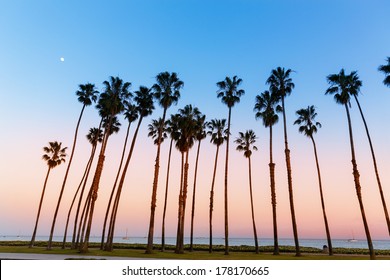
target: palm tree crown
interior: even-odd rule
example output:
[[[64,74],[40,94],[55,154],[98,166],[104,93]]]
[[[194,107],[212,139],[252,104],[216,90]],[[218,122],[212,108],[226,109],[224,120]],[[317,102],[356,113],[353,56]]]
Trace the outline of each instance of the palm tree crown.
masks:
[[[227,140],[227,134],[226,119],[212,119],[207,125],[208,129],[210,130],[206,133],[211,136],[211,138],[210,142],[218,146],[222,145],[225,140]]]
[[[159,144],[158,137],[159,131],[162,130],[162,135],[160,141],[161,144],[168,136],[167,133],[167,129],[166,129],[168,121],[165,121],[164,125],[161,118],[158,119],[153,119],[151,123],[148,126],[149,133],[148,134],[149,137],[152,137],[153,140],[155,145]]]
[[[290,77],[292,70],[290,69],[285,70],[285,68],[277,67],[277,68],[272,70],[270,77],[267,79],[266,83],[270,85],[270,88],[271,92],[274,92],[282,98],[283,98],[291,94],[292,90],[295,86]]]
[[[309,106],[305,109],[301,109],[295,112],[298,116],[298,119],[293,123],[299,125],[299,132],[302,133],[308,137],[312,137],[314,133],[317,133],[318,128],[322,127],[321,123],[315,121],[315,116],[316,118],[317,114],[313,105]]]
[[[234,76],[232,80],[230,77],[226,77],[225,80],[218,82],[217,85],[220,88],[217,92],[217,98],[221,98],[222,102],[230,108],[240,101],[240,97],[246,93],[243,89],[238,89],[238,86],[240,86],[242,82],[242,78],[237,78],[237,76]]]
[[[386,65],[382,65],[378,67],[378,70],[382,72],[386,75],[385,79],[383,81],[384,84],[390,87],[390,57],[387,57],[387,63]]]
[[[90,128],[89,132],[86,136],[87,140],[89,141],[91,145],[95,145],[99,142],[101,143],[103,139],[103,134],[102,130],[94,127],[95,128]]]
[[[239,131],[239,137],[234,141],[237,145],[236,150],[241,152],[242,150],[244,153],[244,157],[249,158],[252,154],[252,149],[256,151],[259,149],[253,144],[256,142],[256,138],[257,138],[253,130],[248,130],[244,133]]]
[[[90,83],[86,83],[88,84],[80,84],[79,86],[79,90],[75,92],[78,97],[78,101],[82,103],[84,104],[82,105],[88,106],[92,104],[92,102],[96,102],[97,98],[97,94],[100,93],[95,89],[95,85]]]
[[[349,75],[346,75],[344,69],[340,70],[339,74],[332,74],[327,76],[327,80],[330,85],[330,87],[326,90],[325,94],[334,94],[334,98],[337,104],[345,105],[347,104],[350,105],[350,99],[351,95],[356,95],[359,93],[362,83],[359,79],[356,71],[352,71]]]
[[[263,124],[265,127],[269,127],[274,125],[278,122],[279,118],[275,111],[277,112],[282,110],[280,106],[276,104],[279,102],[280,98],[277,94],[272,94],[271,95],[269,91],[264,91],[261,95],[257,95],[256,98],[255,103],[254,110],[256,113],[255,115],[256,119],[262,118],[261,119],[263,120]]]
[[[64,162],[65,162],[66,152],[67,147],[62,148],[62,142],[56,142],[58,141],[53,142],[49,142],[49,146],[42,147],[45,153],[42,157],[43,160],[47,162],[47,164],[51,169],[59,165]]]
[[[180,97],[180,89],[184,86],[184,82],[180,80],[175,72],[171,73],[167,72],[162,72],[157,75],[156,78],[157,83],[152,86],[152,88],[155,97],[158,101],[161,107],[165,109],[170,107],[173,104],[177,104],[178,100]]]

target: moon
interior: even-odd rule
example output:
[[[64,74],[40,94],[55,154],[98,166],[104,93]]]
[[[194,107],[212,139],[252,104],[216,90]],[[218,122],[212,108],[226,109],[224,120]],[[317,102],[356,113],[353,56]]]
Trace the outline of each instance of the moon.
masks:
[[[64,60],[64,57],[61,57],[60,60],[62,62],[64,62],[65,58]]]

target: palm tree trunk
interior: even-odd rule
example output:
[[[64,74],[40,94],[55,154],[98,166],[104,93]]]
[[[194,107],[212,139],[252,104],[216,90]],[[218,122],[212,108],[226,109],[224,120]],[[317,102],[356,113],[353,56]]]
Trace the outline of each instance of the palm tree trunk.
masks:
[[[383,191],[381,183],[378,169],[375,155],[373,146],[367,124],[363,113],[360,104],[356,95],[354,95],[357,104],[360,112],[365,128],[369,143],[375,172],[377,182],[381,198],[381,200],[383,207],[385,217],[388,229],[388,232],[390,236],[390,221],[389,216]]]
[[[92,164],[93,156],[93,149],[92,149],[90,157],[88,161],[84,172],[82,178],[76,191],[73,198],[69,209],[68,212],[66,224],[64,234],[62,246],[62,249],[65,249],[67,235],[67,231],[69,223],[71,212],[73,208],[73,206],[76,200],[78,194],[84,182],[87,175],[88,167]]]
[[[186,154],[186,158],[184,166],[183,192],[182,201],[183,199],[181,215],[180,232],[179,234],[180,236],[179,253],[184,253],[184,235],[185,217],[186,201],[187,197],[188,183],[188,177],[189,165],[188,161],[189,153],[187,150]]]
[[[224,210],[225,230],[225,255],[229,255],[229,242],[228,238],[229,234],[228,233],[229,229],[228,224],[228,166],[229,146],[230,133],[231,113],[231,107],[229,107],[228,122],[228,126],[226,146],[226,155],[225,168],[224,189]]]
[[[143,119],[143,116],[140,116],[138,124],[133,137],[129,153],[124,167],[122,173],[119,183],[113,208],[111,215],[110,226],[110,233],[108,236],[107,245],[105,249],[108,251],[112,251],[112,247],[115,227],[116,220],[119,204],[121,193],[124,183],[126,175],[130,162],[134,149],[139,129]]]
[[[270,127],[270,161],[269,165],[270,171],[270,178],[271,196],[271,200],[273,216],[273,224],[274,244],[274,249],[273,254],[275,255],[279,255],[278,237],[277,226],[276,198],[275,174],[275,164],[273,163],[273,159],[272,138],[272,124]]]
[[[311,139],[313,144],[314,151],[316,163],[317,172],[318,176],[319,185],[321,201],[323,215],[325,226],[327,238],[329,254],[330,256],[333,255],[333,252],[331,239],[330,232],[328,224],[327,217],[325,209],[324,197],[323,196],[322,183],[318,158],[316,146],[313,136],[310,136]]]
[[[107,222],[108,218],[114,193],[115,193],[117,182],[118,181],[123,162],[127,144],[129,132],[131,124],[130,122],[129,122],[126,133],[124,144],[121,156],[120,162],[117,173],[112,190],[110,196],[108,204],[105,215],[102,232],[100,249],[103,250],[104,248],[104,242],[106,227]]]
[[[298,233],[295,215],[295,211],[293,197],[292,176],[291,164],[290,157],[290,151],[288,147],[287,131],[286,124],[286,118],[285,111],[284,98],[282,95],[282,102],[283,118],[284,128],[285,150],[285,154],[287,171],[288,183],[289,197],[290,205],[290,209],[292,220],[294,239],[295,244],[296,256],[301,256],[299,244]]]
[[[184,170],[184,152],[181,152],[181,167],[180,186],[179,192],[178,211],[178,221],[176,239],[176,246],[175,253],[179,253],[180,251],[179,244],[180,246],[180,238],[181,218],[181,214],[183,202],[183,190]]]
[[[161,251],[164,252],[165,250],[165,221],[167,205],[168,194],[169,178],[170,167],[171,155],[173,143],[173,138],[171,138],[169,152],[167,168],[166,187],[165,192],[165,196],[163,214],[162,221],[162,225],[161,244]]]
[[[194,181],[193,193],[192,200],[191,220],[190,239],[190,250],[192,253],[193,249],[193,235],[194,223],[195,205],[196,184],[198,165],[199,154],[200,150],[201,140],[199,140],[198,144],[196,160],[195,166]]]
[[[41,195],[38,211],[37,215],[34,229],[30,243],[29,248],[32,248],[34,245],[37,229],[39,219],[42,205],[44,197],[46,187],[48,178],[51,170],[51,169],[49,166],[45,179],[43,189]]]
[[[212,240],[213,236],[212,231],[212,217],[214,201],[214,187],[216,174],[217,166],[217,162],[219,150],[219,145],[217,145],[217,147],[215,159],[213,175],[212,184],[210,194],[210,199],[209,218],[209,231],[210,235],[209,246],[209,253],[212,253]]]
[[[253,198],[252,187],[251,168],[251,159],[252,158],[248,157],[249,169],[249,182],[250,192],[251,208],[252,220],[254,236],[255,244],[255,253],[258,254],[259,252],[259,248],[257,234],[256,226],[255,221],[254,211]]]
[[[155,216],[155,212],[157,197],[157,193],[158,181],[159,171],[160,153],[161,147],[162,129],[159,130],[158,141],[158,145],[156,158],[155,163],[155,167],[153,183],[152,191],[151,206],[151,210],[149,227],[148,236],[148,242],[146,250],[146,252],[144,253],[151,254],[153,250],[154,224]],[[162,120],[162,123],[165,123],[165,120],[167,108],[164,108]]]
[[[57,204],[53,219],[52,226],[51,225],[50,235],[47,247],[48,250],[52,249],[51,248],[55,225],[59,209],[67,179],[70,168],[72,161],[76,145],[78,130],[81,120],[85,107],[85,105],[83,105],[79,118],[77,123],[75,132],[74,137],[72,149],[68,164],[65,174]]]
[[[359,177],[360,177],[359,172],[357,168],[357,165],[355,155],[354,145],[351,120],[349,111],[348,106],[346,103],[345,105],[348,121],[350,140],[351,151],[352,157],[353,174],[354,178],[356,192],[358,199],[359,204],[362,217],[365,231],[368,244],[368,246],[370,254],[370,259],[375,259],[375,254],[370,234],[367,219],[366,219],[364,207],[362,199],[360,180]]]
[[[87,222],[87,220],[89,213],[91,201],[91,197],[92,189],[90,189],[87,195],[87,197],[85,201],[81,217],[80,216],[79,228],[78,226],[77,240],[75,245],[75,249],[76,248],[82,249],[81,248],[84,238],[85,229]]]

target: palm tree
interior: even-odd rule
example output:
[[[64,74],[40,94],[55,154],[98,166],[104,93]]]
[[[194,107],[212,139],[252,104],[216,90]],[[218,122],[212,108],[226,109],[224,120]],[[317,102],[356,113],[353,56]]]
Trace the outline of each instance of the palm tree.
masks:
[[[101,116],[107,118],[107,124],[105,127],[103,140],[91,188],[92,189],[91,196],[90,208],[86,231],[84,240],[80,250],[83,253],[88,251],[88,246],[93,217],[95,203],[97,198],[101,175],[104,167],[105,152],[108,140],[111,134],[110,130],[114,117],[124,110],[124,106],[123,101],[132,96],[129,90],[131,83],[127,82],[123,82],[123,80],[118,77],[114,77],[110,76],[110,81],[104,81],[103,84],[105,87],[104,91],[101,93],[98,104],[98,108]]]
[[[293,197],[292,176],[291,164],[290,159],[290,151],[288,147],[287,130],[286,122],[285,105],[284,98],[291,94],[292,90],[295,86],[290,77],[292,70],[290,69],[286,70],[280,67],[275,68],[277,69],[272,70],[271,74],[266,83],[270,85],[270,92],[274,93],[280,97],[282,102],[282,107],[284,130],[285,152],[286,165],[288,181],[288,185],[290,206],[295,246],[296,256],[301,256],[300,252],[298,234]]]
[[[197,117],[196,122],[197,130],[196,135],[195,137],[198,142],[196,161],[195,165],[194,182],[193,193],[192,198],[191,219],[190,240],[190,251],[193,251],[193,234],[194,224],[195,206],[196,184],[197,180],[197,176],[198,164],[201,141],[206,138],[206,133],[205,129],[207,124],[205,121],[206,115],[202,115]]]
[[[319,184],[321,202],[324,221],[327,238],[328,245],[329,255],[333,255],[332,244],[331,239],[330,232],[327,219],[323,194],[321,177],[316,145],[313,134],[317,133],[318,128],[321,128],[321,123],[314,121],[317,114],[313,105],[306,108],[308,109],[301,109],[296,112],[298,119],[293,123],[299,125],[299,132],[310,138],[313,144],[315,158]]]
[[[181,179],[182,177],[179,195],[178,220],[178,225],[176,247],[175,253],[184,253],[184,230],[185,212],[187,195],[188,187],[188,175],[189,165],[188,161],[189,155],[189,151],[192,147],[194,143],[196,135],[198,131],[198,126],[197,119],[201,118],[201,113],[197,107],[192,107],[192,105],[186,105],[184,108],[179,110],[178,119],[178,131],[177,138],[175,146],[182,153]]]
[[[223,104],[227,105],[229,113],[228,114],[228,121],[226,147],[225,175],[224,184],[224,202],[225,224],[225,255],[229,255],[229,251],[228,230],[229,232],[228,223],[228,166],[229,144],[230,129],[231,119],[231,109],[234,105],[240,101],[240,97],[245,94],[245,90],[237,88],[242,84],[242,79],[238,78],[234,75],[233,79],[227,76],[224,80],[217,83],[218,89],[217,93],[217,97],[220,98]]]
[[[357,97],[360,91],[360,87],[362,86],[362,82],[360,81],[356,71],[352,71],[348,76],[350,80],[351,85],[355,85],[356,86],[351,86],[350,90],[351,88],[350,94],[353,95],[356,102],[358,106],[360,114],[362,118],[365,127],[366,133],[368,140],[372,157],[375,173],[378,186],[380,194],[382,204],[384,211],[385,219],[387,224],[389,236],[390,234],[390,220],[383,191],[381,182],[378,169],[374,150],[369,131],[368,126],[366,121],[359,101]]]
[[[76,235],[78,219],[79,217],[79,213],[85,189],[88,179],[92,165],[93,160],[96,152],[97,146],[97,144],[102,142],[103,140],[103,133],[101,129],[99,128],[94,128],[96,127],[90,129],[88,135],[87,133],[86,137],[88,141],[92,146],[91,154],[90,158],[90,162],[86,169],[86,176],[81,189],[80,195],[76,212],[75,216],[72,240],[71,248],[74,249],[76,248],[78,244],[80,231],[77,232],[77,237]],[[101,126],[102,120],[99,126],[100,128]],[[79,227],[80,228],[81,226],[81,222]],[[80,223],[82,219],[83,218],[81,218]]]
[[[153,95],[150,89],[144,86],[140,86],[139,90],[135,91],[135,95],[134,100],[137,105],[137,110],[139,118],[136,130],[135,130],[130,149],[125,165],[122,172],[117,191],[111,216],[110,225],[107,242],[105,250],[110,251],[112,250],[113,237],[114,237],[115,224],[118,210],[121,193],[124,183],[126,175],[130,162],[134,149],[139,129],[144,118],[152,114],[154,108],[153,99]]]
[[[155,97],[158,101],[159,105],[163,108],[162,122],[165,122],[166,114],[168,108],[173,104],[177,104],[178,100],[180,97],[180,90],[185,84],[178,78],[176,73],[162,72],[157,75],[156,79],[156,83],[152,87]],[[149,226],[148,235],[148,240],[146,252],[148,254],[152,253],[153,247],[154,228],[155,212],[157,196],[157,192],[159,172],[160,153],[161,147],[161,141],[157,140],[158,144],[156,157],[151,201],[151,210]],[[158,139],[161,139],[162,135],[162,130],[159,133]]]
[[[171,115],[171,118],[167,121],[166,122],[166,132],[169,133],[171,139],[170,143],[168,159],[167,167],[166,184],[164,199],[163,215],[162,220],[161,245],[161,251],[165,251],[165,223],[167,204],[168,198],[169,178],[170,166],[173,141],[178,139],[177,138],[178,131],[177,125],[178,121],[177,120],[177,115]]]
[[[60,142],[54,141],[56,142],[49,142],[49,146],[45,147],[43,147],[43,149],[45,153],[42,157],[43,160],[46,161],[47,165],[48,165],[48,169],[44,183],[43,189],[42,191],[36,219],[35,225],[29,247],[32,248],[34,245],[36,234],[38,224],[42,205],[46,187],[47,182],[51,169],[52,169],[64,162],[65,162],[66,152],[67,147],[63,148],[62,147],[62,143]]]
[[[360,175],[358,170],[355,156],[355,152],[352,129],[352,126],[349,109],[350,103],[350,96],[351,92],[358,91],[360,86],[359,84],[351,84],[351,79],[345,73],[344,69],[342,69],[339,74],[332,74],[327,76],[327,80],[330,85],[324,94],[334,94],[334,98],[337,104],[344,105],[346,111],[348,123],[349,131],[352,160],[353,174],[356,192],[359,204],[363,222],[369,249],[370,253],[370,258],[375,260],[375,254],[365,213],[362,197],[360,181]]]
[[[153,140],[155,145],[158,145],[159,142],[158,141],[162,142],[161,143],[168,137],[166,128],[167,122],[166,120],[163,124],[162,119],[163,118],[159,118],[157,119],[153,119],[152,121],[148,126],[149,134],[148,132],[148,137],[152,137]],[[163,131],[161,139],[158,139],[158,137],[160,129]]]
[[[84,85],[79,85],[79,90],[75,93],[78,97],[78,101],[83,104],[82,109],[79,116],[75,131],[72,149],[71,152],[64,178],[61,188],[53,219],[47,249],[51,249],[51,245],[55,226],[58,213],[68,175],[72,161],[76,145],[77,138],[79,126],[82,118],[85,107],[90,105],[97,100],[97,95],[99,92],[95,88],[95,84],[88,83]]]
[[[254,235],[255,245],[255,251],[257,255],[259,252],[257,233],[255,221],[254,210],[253,199],[252,186],[251,165],[251,161],[252,149],[257,152],[257,147],[255,146],[254,145],[256,141],[256,136],[253,130],[248,130],[244,133],[239,131],[239,137],[234,141],[237,145],[236,150],[242,152],[240,151],[244,152],[244,157],[248,158],[249,170],[249,176],[250,198],[251,204],[252,222]]]
[[[210,194],[209,221],[209,232],[210,236],[209,245],[209,253],[212,253],[212,219],[214,196],[214,189],[217,166],[218,155],[219,153],[219,148],[227,138],[226,119],[212,119],[207,125],[209,129],[207,134],[211,136],[210,142],[217,146],[214,164],[213,176]]]
[[[279,118],[276,112],[281,111],[281,107],[278,104],[280,99],[278,95],[274,93],[271,95],[269,91],[265,91],[259,95],[256,96],[256,102],[254,107],[255,115],[256,119],[262,118],[264,127],[269,127],[270,135],[270,164],[269,162],[270,176],[271,200],[273,216],[273,224],[274,244],[274,248],[273,255],[279,255],[278,236],[277,223],[277,219],[276,204],[277,206],[276,197],[275,174],[275,163],[273,162],[272,135],[273,137],[272,131],[273,133],[272,127],[278,122]]]
[[[383,72],[386,76],[383,82],[386,86],[390,87],[390,57],[387,57],[387,63],[386,65],[382,65],[378,67],[378,71],[379,71]]]
[[[119,180],[120,172],[122,169],[123,162],[126,150],[131,123],[133,123],[138,117],[138,112],[136,106],[132,104],[128,101],[127,100],[124,104],[125,108],[124,113],[125,119],[129,120],[128,121],[128,125],[127,127],[125,139],[123,147],[120,161],[118,169],[112,190],[110,196],[108,204],[105,215],[102,232],[100,249],[103,250],[104,248],[104,241],[108,217],[111,209],[112,200],[116,189],[118,178]]]
[[[92,145],[91,153],[83,174],[82,178],[77,188],[68,211],[67,219],[63,238],[62,249],[64,249],[66,244],[67,232],[68,227],[71,213],[78,194],[81,188],[80,200],[80,204],[82,199],[83,194],[88,178],[90,167],[92,164],[96,149],[97,143],[102,141],[102,132],[96,128],[91,128],[88,135],[87,134],[87,139],[93,142],[90,142]],[[75,234],[73,235],[72,248],[74,247]],[[75,224],[76,225],[77,223],[77,218]],[[90,134],[92,133],[93,135]]]

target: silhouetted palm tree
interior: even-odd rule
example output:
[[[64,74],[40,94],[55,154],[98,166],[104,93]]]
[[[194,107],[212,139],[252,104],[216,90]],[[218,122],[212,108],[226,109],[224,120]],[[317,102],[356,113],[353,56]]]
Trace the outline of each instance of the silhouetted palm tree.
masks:
[[[390,57],[387,57],[387,64],[385,65],[380,65],[377,70],[383,72],[386,76],[383,82],[386,86],[390,87]]]
[[[99,93],[95,88],[94,84],[88,83],[84,85],[79,85],[79,90],[75,93],[78,97],[78,101],[83,104],[76,127],[74,137],[73,144],[70,156],[64,178],[61,188],[53,219],[51,228],[50,233],[47,249],[51,249],[52,240],[54,232],[55,225],[59,209],[67,179],[70,168],[75,150],[78,132],[79,127],[84,110],[86,106],[90,106],[94,102],[96,102],[98,93]]]
[[[101,116],[107,118],[107,124],[104,128],[104,135],[96,169],[91,188],[92,189],[91,194],[90,210],[88,214],[88,219],[85,236],[83,243],[80,249],[80,252],[86,252],[88,249],[89,238],[92,224],[95,203],[97,198],[101,175],[104,167],[105,152],[109,137],[111,134],[110,130],[113,119],[124,110],[124,101],[131,97],[129,90],[131,83],[127,82],[123,82],[123,80],[118,77],[114,77],[110,76],[110,81],[104,81],[103,84],[105,88],[101,94],[99,99],[98,106],[99,112]]]
[[[269,162],[270,176],[271,200],[273,216],[273,224],[274,244],[274,248],[273,255],[279,255],[278,236],[277,226],[276,197],[275,174],[275,164],[273,161],[273,151],[272,147],[273,139],[273,132],[272,127],[278,122],[279,118],[276,112],[282,110],[278,104],[280,100],[279,96],[275,93],[271,94],[269,91],[265,91],[259,95],[256,96],[256,102],[254,107],[255,115],[256,119],[262,118],[264,127],[269,127],[270,135],[270,164]]]
[[[51,170],[52,169],[64,162],[65,162],[66,152],[67,147],[63,148],[62,147],[62,143],[60,142],[54,141],[56,142],[49,142],[49,146],[45,147],[43,147],[43,149],[45,153],[42,157],[43,160],[46,161],[47,165],[48,165],[48,169],[44,183],[43,189],[42,191],[37,214],[35,225],[30,243],[29,247],[32,248],[34,245],[36,234],[38,224],[42,205],[48,178]]]
[[[210,194],[209,217],[209,232],[210,236],[209,245],[209,253],[213,252],[212,251],[212,236],[213,238],[212,229],[212,223],[214,199],[214,189],[218,158],[219,148],[227,138],[226,119],[212,119],[207,125],[209,130],[208,130],[207,134],[211,136],[210,142],[217,146],[214,164],[213,176]]]
[[[313,145],[316,164],[320,193],[321,203],[324,221],[327,238],[328,245],[329,255],[333,255],[332,243],[327,218],[324,200],[323,194],[322,183],[318,158],[316,145],[313,134],[317,133],[318,128],[321,128],[321,123],[314,121],[317,114],[313,105],[306,108],[308,109],[301,109],[296,112],[298,119],[293,123],[299,125],[299,132],[310,138],[312,141]]]
[[[135,130],[130,149],[125,165],[122,172],[117,191],[115,199],[111,216],[110,225],[107,242],[105,250],[110,251],[112,250],[113,239],[114,235],[116,219],[119,205],[120,198],[127,172],[134,149],[139,129],[144,118],[152,114],[154,108],[153,99],[153,95],[150,89],[144,86],[140,86],[139,90],[134,92],[135,94],[134,100],[136,104],[139,118],[136,130]]]
[[[97,128],[91,128],[88,134],[87,133],[87,138],[92,145],[90,156],[86,166],[81,180],[77,188],[75,193],[68,211],[67,219],[63,238],[62,249],[64,249],[66,244],[67,232],[68,227],[71,213],[78,194],[81,188],[79,204],[80,206],[82,199],[83,195],[87,180],[88,180],[89,171],[92,164],[96,149],[97,143],[102,141],[102,131]],[[72,238],[72,244],[71,246],[73,250],[74,248],[75,234],[77,222],[77,217],[75,217],[75,221],[74,234]],[[79,207],[77,212],[76,216],[78,215]]]
[[[227,105],[229,111],[228,116],[228,121],[226,147],[225,175],[224,186],[224,202],[225,224],[225,254],[228,255],[229,253],[229,240],[228,214],[228,166],[229,144],[230,129],[231,119],[231,108],[237,103],[239,103],[241,97],[246,92],[242,89],[238,89],[242,82],[242,79],[236,77],[235,75],[233,78],[227,77],[224,80],[217,83],[218,89],[217,93],[217,97],[220,98],[223,104]]]
[[[154,84],[152,88],[155,96],[159,104],[163,109],[162,121],[165,122],[166,114],[168,108],[173,104],[177,104],[178,100],[180,97],[180,89],[183,87],[184,83],[178,78],[176,73],[162,72],[157,75],[156,80],[156,84]],[[152,253],[153,247],[154,228],[155,212],[157,196],[157,192],[159,172],[160,153],[161,147],[161,141],[157,140],[158,143],[157,148],[157,153],[155,162],[155,166],[153,183],[151,201],[151,210],[149,226],[148,235],[148,241],[147,246],[146,253]],[[158,139],[161,139],[162,131],[160,131]]]
[[[345,73],[344,69],[342,69],[339,74],[332,74],[327,76],[327,80],[330,85],[330,87],[326,90],[325,94],[334,94],[334,98],[337,104],[343,105],[345,107],[347,116],[349,131],[352,160],[353,174],[356,192],[358,199],[359,204],[363,222],[369,249],[370,253],[370,258],[375,260],[375,254],[369,230],[368,223],[366,218],[365,213],[362,197],[360,181],[360,175],[358,170],[356,161],[354,143],[353,139],[352,126],[349,109],[350,103],[350,98],[351,92],[359,90],[360,84],[351,84],[351,79]]]
[[[251,162],[252,148],[255,152],[258,148],[254,145],[256,141],[256,136],[253,130],[248,130],[244,133],[239,131],[239,137],[234,141],[237,145],[236,150],[242,152],[240,151],[244,152],[244,157],[248,158],[249,174],[249,178],[250,196],[251,206],[252,222],[254,235],[255,245],[255,251],[257,255],[259,252],[257,233],[255,221],[254,207],[253,202],[252,182],[251,169]]]
[[[270,92],[277,94],[281,99],[282,103],[282,107],[284,130],[285,153],[288,183],[289,196],[290,206],[295,246],[296,256],[301,256],[300,251],[299,244],[298,233],[295,214],[294,202],[293,198],[292,175],[290,156],[290,151],[288,147],[287,131],[286,122],[285,105],[284,98],[291,94],[292,90],[295,86],[290,77],[292,70],[290,69],[286,70],[280,67],[278,67],[270,72],[271,74],[266,83],[270,85]]]
[[[200,115],[199,117],[198,115],[196,122],[197,130],[196,135],[195,137],[198,142],[197,152],[195,165],[194,178],[194,182],[192,200],[191,215],[191,219],[190,240],[190,251],[193,251],[193,236],[194,222],[196,194],[197,173],[198,167],[199,154],[202,140],[206,138],[206,133],[205,129],[207,124],[205,121],[206,116],[204,115]]]
[[[120,162],[115,180],[112,189],[107,207],[104,220],[102,232],[100,249],[103,250],[104,248],[104,241],[108,217],[111,209],[112,200],[116,189],[117,184],[122,168],[124,158],[126,150],[129,133],[131,125],[138,117],[138,111],[136,106],[132,104],[128,101],[126,101],[125,103],[124,101],[125,108],[124,112],[125,120],[126,118],[128,120],[128,124],[124,143],[121,156]]]

